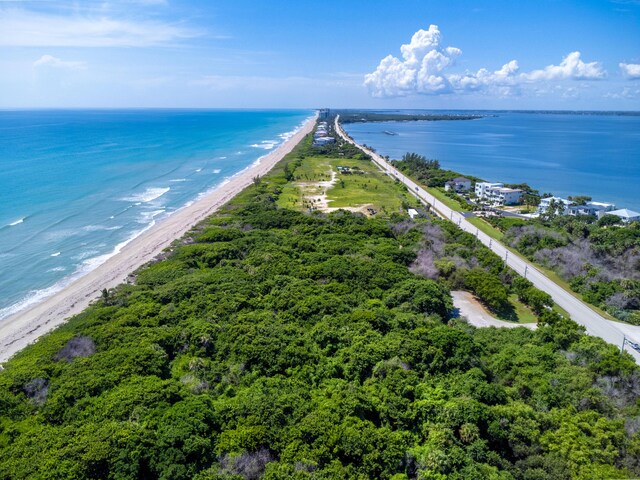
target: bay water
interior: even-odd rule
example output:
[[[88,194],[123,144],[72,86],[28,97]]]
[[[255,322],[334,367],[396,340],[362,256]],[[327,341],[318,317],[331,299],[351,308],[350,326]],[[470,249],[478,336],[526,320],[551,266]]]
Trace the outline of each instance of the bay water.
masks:
[[[587,195],[598,201],[615,203],[618,207],[640,210],[640,115],[600,113],[482,112],[463,111],[447,112],[410,111],[404,113],[477,113],[484,117],[474,120],[386,122],[356,123],[344,125],[346,131],[357,141],[373,147],[381,155],[397,159],[407,152],[419,153],[430,159],[438,159],[443,168],[482,178],[488,181],[511,183],[526,183],[543,193],[552,193],[558,196]]]
[[[0,320],[60,290],[75,279],[100,265],[132,239],[165,217],[249,166],[289,137],[313,112],[309,110],[250,111],[246,110],[59,110],[42,111],[0,111]]]

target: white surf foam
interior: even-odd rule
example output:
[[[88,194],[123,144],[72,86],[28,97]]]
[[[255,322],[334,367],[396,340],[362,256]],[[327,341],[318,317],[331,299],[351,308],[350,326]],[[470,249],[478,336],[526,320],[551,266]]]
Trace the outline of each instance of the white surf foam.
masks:
[[[140,218],[138,221],[138,223],[146,224],[151,221],[153,223],[155,223],[155,217],[165,212],[167,210],[163,209],[158,209],[160,210],[155,210],[151,211],[141,212]]]
[[[61,281],[47,288],[39,290],[31,290],[21,300],[14,304],[4,308],[0,309],[0,320],[19,312],[57,293],[62,290],[71,283],[74,279],[70,278],[67,280]]]
[[[110,227],[102,225],[89,225],[82,227],[82,230],[87,232],[104,231],[112,231],[121,229],[124,226],[120,225],[112,226]]]
[[[122,198],[121,200],[126,201],[142,203],[146,203],[154,200],[160,197],[170,191],[170,187],[148,187],[144,192],[136,194],[130,195],[132,196]]]
[[[10,223],[6,226],[15,226],[20,224],[23,223],[26,218],[27,217],[23,217]]]
[[[178,178],[176,179],[171,179],[170,182],[178,183],[182,182],[186,182],[189,180],[185,178]]]
[[[54,253],[53,253],[49,256],[53,257],[57,257],[61,255],[61,252],[59,251]]]
[[[211,171],[213,172],[211,173],[218,174],[221,172],[221,169],[215,169]]]
[[[7,307],[0,309],[0,320],[15,314],[32,306],[54,295],[63,290],[77,279],[82,277],[104,263],[110,258],[117,254],[129,243],[155,225],[155,220],[153,220],[148,225],[132,234],[129,238],[115,246],[112,251],[95,257],[83,260],[73,273],[65,277],[51,286],[43,289],[30,291],[19,301]],[[56,267],[60,269],[65,267]]]
[[[71,260],[80,261],[85,260],[100,253],[98,250],[88,250],[73,256]]]
[[[261,143],[257,144],[252,144],[251,147],[264,149],[266,150],[270,150],[274,148],[278,145],[279,142],[275,141],[262,141]]]

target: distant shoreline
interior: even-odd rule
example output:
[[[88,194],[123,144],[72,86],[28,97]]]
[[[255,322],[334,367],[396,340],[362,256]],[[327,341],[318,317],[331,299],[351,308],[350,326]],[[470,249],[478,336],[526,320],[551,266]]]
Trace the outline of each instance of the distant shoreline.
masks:
[[[231,178],[225,183],[203,195],[191,204],[180,209],[131,241],[120,251],[94,270],[75,281],[61,291],[26,309],[4,319],[0,323],[0,362],[5,361],[38,338],[64,323],[66,319],[81,312],[93,301],[97,298],[103,289],[110,289],[125,282],[130,274],[143,265],[153,260],[175,240],[181,237],[197,224],[212,214],[244,189],[249,186],[255,177],[264,175],[300,142],[304,136],[311,132],[318,115],[308,119],[298,131],[274,150]]]

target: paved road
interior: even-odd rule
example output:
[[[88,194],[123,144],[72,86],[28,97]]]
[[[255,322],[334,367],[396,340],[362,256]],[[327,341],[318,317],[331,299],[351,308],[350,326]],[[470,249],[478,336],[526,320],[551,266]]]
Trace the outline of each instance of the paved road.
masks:
[[[537,288],[548,293],[558,305],[568,312],[573,320],[584,326],[590,335],[597,336],[614,345],[622,346],[624,335],[621,328],[625,328],[626,337],[636,343],[640,343],[640,329],[627,329],[626,325],[619,327],[616,323],[607,320],[583,302],[558,285],[537,269],[534,265],[511,252],[505,246],[488,235],[482,232],[475,226],[467,221],[463,215],[449,208],[420,186],[397,170],[382,157],[369,149],[354,142],[343,130],[339,123],[339,115],[335,122],[336,132],[347,141],[356,146],[371,156],[374,162],[386,173],[402,182],[413,194],[423,202],[430,205],[443,218],[448,219],[464,230],[474,235],[485,245],[504,260],[509,267],[532,282]],[[640,361],[640,353],[628,347],[624,349],[632,354],[638,363]]]

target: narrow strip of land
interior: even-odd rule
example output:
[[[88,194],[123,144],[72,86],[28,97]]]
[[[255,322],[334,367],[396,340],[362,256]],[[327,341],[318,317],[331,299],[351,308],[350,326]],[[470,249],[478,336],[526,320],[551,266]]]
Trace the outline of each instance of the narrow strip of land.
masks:
[[[264,175],[300,142],[315,126],[317,116],[308,120],[298,132],[272,152],[265,156],[257,163],[233,177],[225,184],[199,199],[191,205],[176,212],[133,240],[119,252],[93,271],[77,280],[59,293],[30,308],[5,319],[0,324],[0,362],[4,361],[42,335],[50,331],[70,317],[83,311],[91,301],[95,300],[103,289],[111,289],[126,281],[128,275],[157,256],[175,240],[181,237],[195,225],[210,215],[249,185],[255,177]]]
[[[419,185],[396,169],[382,157],[370,149],[358,144],[347,135],[339,124],[339,116],[335,118],[335,132],[348,142],[359,148],[370,156],[375,164],[388,174],[401,182],[420,200],[424,203],[431,206],[441,217],[449,220],[457,225],[463,230],[472,234],[481,242],[502,258],[509,267],[533,283],[535,287],[549,294],[560,307],[567,311],[573,320],[586,328],[588,334],[599,337],[612,344],[621,346],[625,336],[635,342],[640,343],[640,330],[625,328],[625,334],[617,324],[607,320],[579,299],[554,282],[541,272],[531,263],[516,255],[501,243],[481,231],[461,214],[448,207]],[[636,360],[640,362],[640,353],[630,349],[626,349]]]

